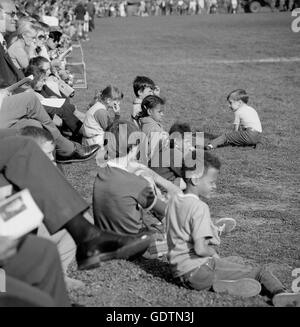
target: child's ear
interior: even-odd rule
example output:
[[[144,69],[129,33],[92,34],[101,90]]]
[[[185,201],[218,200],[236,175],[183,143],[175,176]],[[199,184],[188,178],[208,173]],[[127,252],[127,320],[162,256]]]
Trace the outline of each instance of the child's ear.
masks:
[[[152,113],[151,109],[147,109],[147,112],[150,117]]]

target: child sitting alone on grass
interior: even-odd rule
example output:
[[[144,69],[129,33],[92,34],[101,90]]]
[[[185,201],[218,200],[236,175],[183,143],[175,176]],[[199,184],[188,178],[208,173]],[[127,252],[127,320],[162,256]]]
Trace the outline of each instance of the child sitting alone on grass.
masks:
[[[258,295],[262,285],[271,296],[274,306],[300,306],[300,293],[287,293],[285,288],[279,280],[264,266],[256,268],[231,262],[225,258],[220,258],[213,246],[219,244],[217,230],[211,220],[209,206],[198,197],[210,198],[215,189],[220,167],[220,161],[209,153],[204,152],[204,166],[202,155],[196,156],[196,164],[184,166],[186,189],[184,194],[177,194],[169,201],[166,213],[167,225],[168,257],[171,269],[176,282],[180,285],[190,289],[203,290],[212,289],[216,292],[227,292],[232,295],[248,297]]]
[[[83,135],[82,142],[83,145],[90,145],[97,144],[103,147],[104,138],[104,134],[108,127],[116,120],[120,119],[120,102],[123,98],[123,93],[116,87],[110,85],[106,87],[106,88],[99,92],[97,92],[94,98],[94,102],[87,112],[81,128],[81,131]]]
[[[223,145],[248,146],[256,146],[260,142],[261,138],[262,128],[260,120],[258,115],[255,109],[247,105],[249,97],[245,90],[241,89],[238,89],[233,91],[228,95],[227,100],[229,104],[230,109],[234,112],[234,131],[223,134],[215,139],[205,146],[205,150],[211,150]]]

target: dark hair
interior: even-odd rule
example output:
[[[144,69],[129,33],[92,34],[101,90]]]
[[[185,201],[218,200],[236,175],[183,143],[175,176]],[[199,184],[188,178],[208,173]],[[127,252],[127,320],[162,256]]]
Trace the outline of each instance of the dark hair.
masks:
[[[44,141],[49,141],[53,143],[54,143],[54,139],[51,133],[47,130],[39,127],[33,126],[27,126],[20,129],[20,135],[33,138],[34,139],[37,141],[39,140]]]
[[[181,134],[183,137],[185,132],[192,132],[190,125],[187,123],[175,122],[171,127],[169,131],[169,133],[170,135],[175,132],[177,132]]]
[[[190,153],[187,158],[184,159],[184,162],[182,170],[183,174],[183,178],[186,183],[191,183],[191,179],[187,177],[186,176],[188,172],[196,171],[197,167],[203,166],[204,163],[204,168],[203,175],[205,175],[206,174],[208,169],[211,168],[215,168],[216,170],[220,170],[221,166],[221,162],[220,161],[217,157],[206,151],[204,153],[204,157],[201,156],[203,155],[198,154],[200,150],[197,150],[192,152],[192,158],[190,158]],[[193,164],[191,167],[190,162],[191,159]],[[201,162],[197,159],[201,157]],[[203,161],[202,163],[202,159],[203,157]]]
[[[133,83],[133,87],[134,93],[136,96],[137,97],[139,96],[138,91],[143,91],[146,87],[155,88],[155,84],[153,80],[145,76],[138,76],[134,79]]]
[[[35,8],[34,3],[29,1],[24,5],[25,12],[26,11],[31,14],[34,12]]]
[[[156,106],[165,104],[165,100],[155,95],[148,95],[150,96],[145,97],[142,102],[141,105],[141,111],[139,115],[139,118],[149,116],[148,111],[150,109],[154,109]]]
[[[231,100],[238,101],[240,100],[246,104],[248,103],[249,97],[247,93],[244,89],[238,89],[229,93],[229,95],[227,97],[227,101]]]
[[[104,141],[104,145],[107,146],[107,150],[109,159],[116,157],[121,157],[125,156],[129,153],[133,146],[137,146],[137,143],[133,144],[129,144],[130,139],[130,135],[135,132],[139,132],[138,127],[132,122],[125,120],[117,120],[109,127],[105,134]],[[126,131],[126,134],[122,134]]]
[[[34,89],[37,83],[44,74],[44,73],[39,67],[35,66],[30,66],[30,65],[25,69],[24,74],[27,77],[31,75],[33,75],[33,79],[34,80],[30,81],[30,86]]]
[[[53,39],[54,42],[60,42],[60,41],[62,34],[60,31],[52,31],[50,32],[49,33],[49,38]]]
[[[27,76],[33,75],[34,79],[32,80],[30,84],[33,89],[39,80],[45,73],[42,69],[42,63],[46,63],[49,62],[46,58],[39,56],[30,59],[29,64],[27,67],[24,71],[24,75]]]
[[[184,136],[184,133],[189,132],[187,133],[192,132],[192,131],[189,124],[187,123],[185,123],[175,122],[171,127],[169,131],[169,134],[170,148],[174,148],[175,146],[175,139],[181,137],[183,140]]]
[[[49,60],[42,56],[39,56],[31,58],[29,62],[29,66],[35,66],[41,68],[43,63],[49,63]]]

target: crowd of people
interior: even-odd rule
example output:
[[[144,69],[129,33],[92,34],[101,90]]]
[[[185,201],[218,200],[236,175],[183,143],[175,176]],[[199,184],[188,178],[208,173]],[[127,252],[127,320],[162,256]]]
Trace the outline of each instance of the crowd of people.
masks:
[[[95,2],[96,14],[99,17],[124,17],[133,15],[146,17],[147,16],[158,16],[181,15],[190,15],[211,14],[222,13],[235,14],[239,12],[244,12],[245,6],[247,6],[247,1],[237,0],[143,0],[139,1],[115,0],[111,1],[107,0],[101,1]],[[264,3],[269,6],[272,10],[277,9],[282,11],[291,10],[294,8],[294,4],[298,1],[290,0],[265,0]]]
[[[215,221],[211,219],[208,205],[202,200],[210,197],[215,190],[221,164],[218,158],[211,154],[217,147],[230,145],[255,147],[261,140],[262,128],[258,113],[248,103],[249,98],[245,90],[239,89],[232,91],[227,98],[230,108],[234,114],[234,129],[206,143],[202,142],[186,122],[176,122],[167,133],[162,124],[165,100],[160,96],[160,87],[148,76],[137,76],[133,82],[134,101],[130,120],[122,120],[121,115],[122,90],[112,84],[97,91],[85,114],[77,110],[72,101],[73,92],[66,92],[69,78],[64,66],[64,55],[71,43],[70,36],[63,27],[52,29],[42,19],[43,15],[30,11],[32,2],[18,1],[18,10],[13,0],[0,0],[0,11],[2,22],[0,29],[0,188],[11,186],[13,194],[27,188],[44,216],[42,225],[30,234],[17,239],[3,235],[0,226],[0,268],[6,272],[6,293],[0,293],[0,306],[71,306],[67,290],[84,287],[84,282],[68,277],[68,266],[75,259],[80,270],[98,268],[102,262],[116,259],[157,258],[163,254],[167,255],[175,283],[191,289],[212,290],[247,297],[254,296],[266,289],[275,306],[300,305],[300,294],[289,293],[279,280],[265,267],[256,268],[237,264],[219,256],[217,249],[223,235],[235,228],[235,219],[225,218]],[[98,168],[93,191],[93,216],[88,212],[89,206],[74,189],[63,173],[62,165],[87,161],[96,157]],[[50,1],[44,1],[45,15],[55,15],[67,8],[71,1]],[[75,15],[80,7],[87,10],[81,1],[73,7]]]

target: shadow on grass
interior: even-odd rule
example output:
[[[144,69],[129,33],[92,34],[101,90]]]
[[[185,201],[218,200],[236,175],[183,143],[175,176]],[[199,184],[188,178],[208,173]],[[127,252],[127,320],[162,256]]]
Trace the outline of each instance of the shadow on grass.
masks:
[[[134,261],[136,265],[137,265],[146,272],[154,276],[162,279],[169,283],[174,284],[175,284],[172,275],[170,268],[168,263],[162,260],[158,259],[149,259],[139,258]]]

